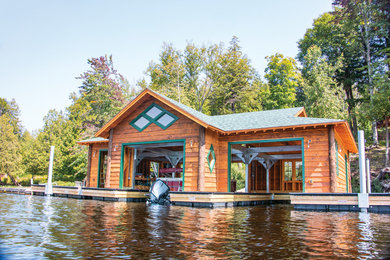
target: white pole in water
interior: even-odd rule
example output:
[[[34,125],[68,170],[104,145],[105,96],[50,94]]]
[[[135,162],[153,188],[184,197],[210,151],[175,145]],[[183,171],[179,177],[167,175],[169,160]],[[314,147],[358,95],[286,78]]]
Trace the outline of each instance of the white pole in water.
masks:
[[[367,193],[371,193],[371,187],[370,172],[370,161],[367,157],[366,162],[366,166],[367,182]]]
[[[367,193],[367,186],[366,182],[367,178],[366,179],[365,156],[365,147],[364,134],[363,130],[359,130],[358,133],[358,137],[359,157],[359,163],[360,183],[360,193]]]
[[[53,194],[52,183],[53,168],[54,152],[54,146],[51,146],[50,154],[50,158],[48,174],[48,180],[46,185],[45,194],[47,195],[51,195]]]
[[[359,162],[360,184],[360,192],[358,195],[358,205],[362,212],[366,212],[369,207],[369,198],[367,192],[367,177],[366,173],[365,149],[365,145],[364,134],[363,130],[359,130],[358,133],[358,138],[359,158]]]

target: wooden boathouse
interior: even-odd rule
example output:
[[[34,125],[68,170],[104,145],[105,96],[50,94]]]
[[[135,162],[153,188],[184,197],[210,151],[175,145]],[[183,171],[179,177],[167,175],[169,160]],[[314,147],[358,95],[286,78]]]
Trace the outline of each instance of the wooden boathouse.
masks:
[[[146,88],[95,134],[95,138],[79,141],[80,145],[89,146],[86,186],[92,188],[104,188],[130,190],[148,190],[151,182],[157,178],[164,180],[173,191],[190,192],[235,192],[235,187],[231,172],[232,165],[236,163],[245,164],[245,193],[351,193],[351,180],[349,160],[351,153],[357,153],[357,147],[347,122],[335,119],[309,118],[303,107],[224,115],[208,116]]]

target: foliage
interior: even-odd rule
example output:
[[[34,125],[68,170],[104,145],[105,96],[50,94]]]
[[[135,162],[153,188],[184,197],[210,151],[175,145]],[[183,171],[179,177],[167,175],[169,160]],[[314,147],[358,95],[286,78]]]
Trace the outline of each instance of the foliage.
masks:
[[[43,175],[47,174],[48,164],[49,166],[50,146],[55,146],[55,149],[53,175],[54,180],[81,180],[85,177],[86,169],[86,156],[85,149],[76,144],[76,142],[80,136],[80,132],[71,120],[70,120],[62,113],[51,109],[44,119],[44,127],[38,134],[32,145],[32,152],[26,156],[26,162],[29,167],[25,170],[32,175]]]
[[[382,193],[384,192],[383,189],[381,182],[377,179],[374,179],[371,183],[371,192],[374,193]]]
[[[232,163],[231,166],[231,178],[232,180],[236,180],[236,190],[239,190],[245,188],[245,165],[241,163]]]
[[[304,56],[303,71],[303,89],[305,98],[304,103],[306,109],[309,116],[314,117],[320,117],[341,119],[346,118],[344,96],[343,90],[341,88],[333,77],[335,73],[341,66],[341,58],[340,62],[334,65],[329,65],[326,60],[322,56],[321,50],[318,46],[314,45],[309,48],[305,57]]]
[[[12,125],[14,133],[18,135],[21,135],[22,128],[21,126],[21,122],[19,118],[20,114],[20,111],[18,106],[15,100],[8,101],[4,98],[0,98],[0,116],[5,115],[9,116],[8,117],[9,123]]]
[[[293,107],[295,103],[296,99],[296,91],[299,87],[301,83],[301,76],[296,63],[294,59],[289,57],[285,57],[279,53],[275,53],[277,54],[267,57],[268,63],[267,67],[265,70],[265,77],[268,83],[269,89],[270,94],[265,104],[265,109],[277,109]]]
[[[210,112],[214,115],[234,113],[256,111],[261,110],[261,97],[259,96],[261,84],[261,82],[255,71],[252,67],[248,58],[243,54],[237,37],[234,36],[227,51],[221,54],[217,60],[216,70],[214,71],[213,92],[210,101]]]
[[[0,116],[0,168],[0,174],[7,174],[11,179],[14,184],[17,185],[16,177],[20,172],[20,166],[21,156],[19,150],[19,142],[18,137],[15,133],[15,127],[12,123],[12,119],[6,114]]]
[[[90,128],[96,131],[100,128],[122,109],[124,105],[128,102],[130,93],[129,85],[126,79],[114,69],[112,56],[106,57],[92,58],[87,61],[91,68],[87,71],[83,73],[76,79],[82,79],[82,84],[79,88],[79,96],[77,96],[73,93],[71,97],[73,101],[72,105],[69,109],[72,121],[80,121],[77,123],[81,123],[82,128]]]
[[[261,87],[263,87],[259,77],[254,69],[250,64],[249,59],[243,54],[237,37],[233,37],[227,50],[224,49],[222,44],[198,47],[192,43],[188,43],[184,51],[176,50],[172,44],[164,44],[160,56],[159,63],[151,62],[147,70],[147,74],[151,80],[149,84],[144,80],[139,81],[138,85],[142,88],[148,87],[168,97],[202,112],[213,115],[261,110]]]

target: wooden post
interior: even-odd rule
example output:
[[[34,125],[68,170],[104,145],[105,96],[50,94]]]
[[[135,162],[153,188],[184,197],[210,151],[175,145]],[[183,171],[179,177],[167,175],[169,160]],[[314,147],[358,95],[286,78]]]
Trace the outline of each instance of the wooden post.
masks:
[[[249,163],[245,163],[245,192],[248,193],[249,191]]]
[[[47,195],[51,195],[53,194],[52,181],[53,170],[54,152],[54,146],[51,146],[50,153],[49,169],[48,172],[48,178],[45,190],[45,194]]]
[[[199,148],[198,163],[199,161],[198,170],[198,184],[197,182],[198,191],[204,191],[205,169],[205,160],[206,156],[205,151],[205,128],[202,126],[200,126],[199,133]]]
[[[105,183],[105,188],[110,188],[110,179],[111,165],[112,147],[113,133],[114,129],[112,128],[111,127],[109,134],[109,143],[108,147],[107,164],[106,178]]]
[[[133,164],[133,169],[131,177],[131,188],[134,189],[135,189],[135,177],[137,169],[137,150],[135,147],[133,150],[133,159],[132,166]]]
[[[90,179],[91,169],[92,153],[92,144],[90,144],[88,150],[88,159],[87,170],[86,183],[86,187],[89,187],[90,185]]]
[[[336,155],[335,138],[335,134],[334,127],[332,124],[329,128],[329,162],[330,182],[330,192],[337,192],[337,182]]]

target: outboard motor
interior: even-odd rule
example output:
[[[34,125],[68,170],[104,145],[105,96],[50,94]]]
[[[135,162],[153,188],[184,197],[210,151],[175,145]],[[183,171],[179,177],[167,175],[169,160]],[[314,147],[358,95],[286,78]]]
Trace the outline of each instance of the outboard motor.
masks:
[[[170,189],[168,185],[158,178],[152,185],[149,192],[149,196],[148,203],[160,204],[161,205],[166,205],[171,203],[169,193]]]

